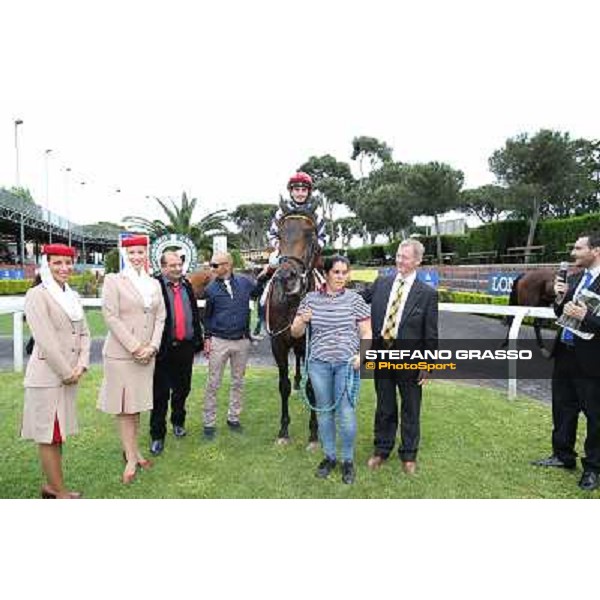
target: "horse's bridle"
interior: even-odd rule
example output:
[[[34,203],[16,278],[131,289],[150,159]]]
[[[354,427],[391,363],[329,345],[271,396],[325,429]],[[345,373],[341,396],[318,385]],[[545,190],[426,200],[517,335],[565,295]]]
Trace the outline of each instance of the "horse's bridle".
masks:
[[[273,275],[273,281],[275,279],[285,263],[291,263],[296,265],[301,268],[294,270],[299,271],[298,277],[301,281],[300,291],[298,293],[299,297],[303,297],[309,289],[309,277],[312,270],[311,268],[307,268],[304,261],[296,257],[290,256],[282,256],[280,259],[280,266],[278,267]],[[276,337],[291,328],[293,322],[293,318],[282,328],[274,332],[270,331],[269,323],[270,303],[270,298],[273,292],[273,285],[271,285],[265,303],[265,324],[267,332],[271,337]]]

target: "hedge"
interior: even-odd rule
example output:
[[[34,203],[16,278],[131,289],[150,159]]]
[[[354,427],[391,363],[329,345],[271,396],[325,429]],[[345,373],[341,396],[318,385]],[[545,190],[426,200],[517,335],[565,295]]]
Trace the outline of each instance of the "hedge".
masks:
[[[455,253],[459,259],[467,259],[469,253],[496,250],[500,256],[507,253],[507,248],[525,246],[529,230],[529,223],[524,220],[509,220],[485,224],[462,235],[441,235],[442,253]],[[533,244],[546,246],[544,253],[539,259],[545,262],[557,262],[562,259],[558,253],[565,253],[567,244],[575,243],[577,238],[592,230],[600,230],[600,213],[559,219],[546,219],[539,222]],[[385,255],[394,257],[399,241],[394,241],[388,244],[365,246],[348,250],[347,254],[352,263],[367,263],[373,261],[384,261]],[[437,236],[423,236],[418,238],[424,246],[426,255],[437,256]]]
[[[441,235],[441,239],[442,253],[454,253],[460,257],[467,257],[469,250],[469,240],[468,233],[464,235]],[[436,236],[424,236],[419,238],[419,239],[425,248],[425,255],[437,256],[437,240]]]
[[[461,291],[451,290],[447,288],[440,287],[438,290],[439,301],[442,302],[452,303],[475,304],[508,305],[508,297],[504,296],[498,296],[482,293]]]
[[[17,295],[24,294],[28,290],[32,283],[32,280],[0,280],[0,295]]]
[[[88,271],[82,274],[72,276],[69,280],[69,285],[83,296],[97,296],[97,281],[94,273]],[[27,279],[25,280],[0,280],[0,295],[21,295],[26,293],[33,283],[33,280]]]
[[[566,251],[566,245],[575,242],[577,238],[591,231],[600,229],[600,214],[596,213],[563,219],[552,219],[541,221],[538,227],[536,238],[538,244],[545,245],[545,254],[546,258],[554,263],[557,259],[557,253],[561,253]]]

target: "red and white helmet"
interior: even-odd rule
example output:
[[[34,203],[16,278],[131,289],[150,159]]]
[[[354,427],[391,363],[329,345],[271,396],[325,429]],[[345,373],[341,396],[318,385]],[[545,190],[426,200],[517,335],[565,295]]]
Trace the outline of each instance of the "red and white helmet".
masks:
[[[288,182],[288,190],[291,190],[294,184],[302,184],[306,185],[309,189],[309,191],[312,191],[313,183],[312,178],[307,173],[299,171],[294,174],[290,178]]]

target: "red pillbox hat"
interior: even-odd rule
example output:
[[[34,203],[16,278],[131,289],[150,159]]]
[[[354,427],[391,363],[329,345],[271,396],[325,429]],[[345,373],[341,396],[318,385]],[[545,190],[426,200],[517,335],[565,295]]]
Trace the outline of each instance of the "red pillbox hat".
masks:
[[[47,244],[42,247],[42,254],[56,256],[65,256],[75,258],[75,249],[67,245],[63,244]]]
[[[143,235],[134,235],[129,237],[121,239],[121,247],[142,246],[148,246],[148,237]]]

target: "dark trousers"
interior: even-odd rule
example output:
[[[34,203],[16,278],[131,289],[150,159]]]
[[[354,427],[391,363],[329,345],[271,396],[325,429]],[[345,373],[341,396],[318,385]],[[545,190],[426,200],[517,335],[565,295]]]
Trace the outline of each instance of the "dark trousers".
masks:
[[[171,402],[171,425],[184,426],[186,413],[185,408],[185,402],[191,388],[191,379],[194,356],[194,343],[186,341],[170,348],[162,358],[156,361],[153,382],[153,408],[150,419],[150,433],[153,440],[164,439],[166,432],[166,418],[170,398]]]
[[[552,384],[552,404],[553,426],[552,439],[553,453],[567,464],[574,464],[577,456],[575,449],[579,412],[583,412],[587,421],[587,433],[584,445],[585,457],[581,460],[584,470],[600,473],[600,378],[585,377],[576,358],[575,352],[558,343],[555,360]]]
[[[394,448],[398,426],[398,408],[396,392],[398,390],[400,394],[400,439],[399,456],[402,461],[416,461],[420,437],[420,414],[422,394],[422,388],[418,385],[416,376],[387,378],[378,377],[376,371],[375,376],[375,386],[377,398],[374,431],[374,438],[375,454],[387,458]]]

